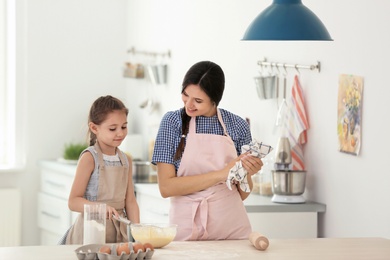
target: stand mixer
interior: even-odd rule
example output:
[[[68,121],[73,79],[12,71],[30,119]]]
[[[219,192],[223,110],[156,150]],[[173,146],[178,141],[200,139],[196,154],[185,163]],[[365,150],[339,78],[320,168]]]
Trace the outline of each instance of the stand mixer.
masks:
[[[277,147],[275,153],[275,162],[274,166],[275,170],[272,171],[272,186],[273,194],[272,201],[279,203],[305,203],[305,199],[302,195],[304,192],[305,187],[306,171],[296,171],[290,170],[290,166],[292,162],[291,157],[291,150],[290,143],[288,137],[281,137],[278,141]]]

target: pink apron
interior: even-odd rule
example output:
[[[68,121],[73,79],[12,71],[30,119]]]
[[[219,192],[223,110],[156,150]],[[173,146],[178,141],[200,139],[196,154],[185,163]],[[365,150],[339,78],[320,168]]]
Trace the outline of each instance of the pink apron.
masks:
[[[225,182],[221,182],[205,190],[184,196],[171,197],[170,222],[178,225],[178,230],[175,240],[210,240],[233,239],[247,239],[251,231],[251,226],[244,206],[236,185],[233,185],[233,191],[228,189]],[[195,117],[191,118],[185,149],[181,161],[177,174],[178,177],[183,176],[187,176],[200,174],[222,169],[229,162],[238,156],[233,142],[228,135],[219,110],[217,109],[218,118],[224,130],[225,136],[209,134],[197,134]]]
[[[125,199],[127,190],[128,178],[128,172],[129,166],[125,164],[125,160],[122,152],[118,148],[117,150],[122,166],[105,166],[102,152],[97,142],[95,146],[98,155],[99,165],[99,184],[97,198],[96,202],[105,203],[115,208],[122,217],[124,217],[124,213]],[[106,243],[126,242],[128,241],[127,232],[127,225],[121,222],[111,219],[106,219]],[[83,232],[84,222],[83,213],[80,213],[76,220],[74,225],[70,229],[66,240],[66,244],[83,244]]]

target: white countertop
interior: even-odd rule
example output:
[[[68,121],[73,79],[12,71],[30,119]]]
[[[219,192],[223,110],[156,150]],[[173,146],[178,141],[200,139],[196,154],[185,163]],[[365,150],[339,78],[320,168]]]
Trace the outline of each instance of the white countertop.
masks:
[[[304,203],[296,203],[292,204],[280,203],[276,203],[271,201],[272,197],[268,196],[264,196],[257,194],[251,194],[244,202],[247,212],[317,212],[321,213],[326,211],[326,205],[324,204],[311,201],[307,201]]]
[[[390,240],[382,238],[316,238],[314,239],[270,239],[270,245],[266,251],[259,251],[247,240],[205,241],[197,241],[173,242],[165,247],[160,249],[156,249],[151,259],[158,260],[196,260],[200,259],[204,260],[227,259],[263,259],[272,260],[276,259],[301,260],[332,260],[336,259],[349,260],[384,260],[390,258]],[[81,245],[63,245],[61,246],[34,246],[12,247],[0,247],[0,259],[5,260],[23,259],[58,260],[78,259],[74,251]]]
[[[67,175],[74,176],[76,171],[77,165],[75,161],[69,161],[69,163],[64,162],[66,161],[61,162],[60,160],[56,160],[52,159],[54,160],[42,160],[38,161],[38,165],[43,168],[52,170],[53,171],[57,171],[61,173],[63,173]]]

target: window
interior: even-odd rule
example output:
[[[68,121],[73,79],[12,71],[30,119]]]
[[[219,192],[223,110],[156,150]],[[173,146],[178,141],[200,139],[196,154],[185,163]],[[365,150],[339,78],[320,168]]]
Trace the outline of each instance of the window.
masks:
[[[1,51],[0,60],[0,170],[7,170],[21,168],[24,163],[24,159],[22,145],[24,140],[24,136],[19,128],[21,127],[23,118],[18,116],[20,108],[16,105],[20,104],[21,98],[17,98],[16,69],[16,0],[0,0],[0,53]]]

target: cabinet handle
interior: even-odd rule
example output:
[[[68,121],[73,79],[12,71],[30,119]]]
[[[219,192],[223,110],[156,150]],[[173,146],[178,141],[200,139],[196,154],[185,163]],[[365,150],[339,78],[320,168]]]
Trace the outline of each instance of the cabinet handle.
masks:
[[[51,218],[60,219],[60,216],[52,214],[48,212],[44,211],[42,211],[42,214],[47,216]]]

